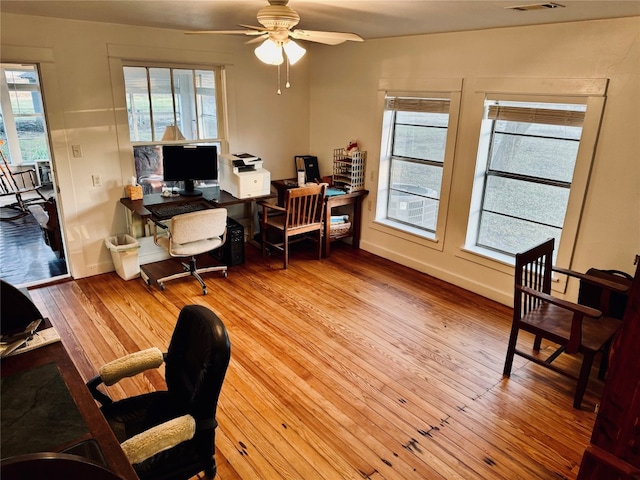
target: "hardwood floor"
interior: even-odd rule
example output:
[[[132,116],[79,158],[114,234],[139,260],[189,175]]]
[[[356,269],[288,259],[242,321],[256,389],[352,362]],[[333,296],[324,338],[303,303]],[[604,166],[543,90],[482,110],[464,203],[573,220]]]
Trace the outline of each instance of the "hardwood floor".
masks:
[[[214,310],[227,326],[232,344],[232,357],[219,403],[216,443],[219,479],[541,479],[574,479],[595,420],[593,410],[602,388],[593,374],[581,411],[572,409],[574,382],[517,357],[511,379],[501,378],[512,309],[362,251],[335,244],[330,258],[316,261],[311,253],[293,251],[288,270],[282,270],[280,256],[263,261],[255,248],[246,247],[246,264],[230,268],[227,280],[214,273],[205,275],[210,294],[203,296],[197,282],[188,278],[168,283],[165,291],[149,288],[139,279],[125,282],[113,273],[31,290],[35,302],[60,330],[65,344],[84,378],[93,376],[98,366],[119,356],[154,345],[166,350],[179,310],[186,304],[202,304]],[[161,372],[154,372],[110,388],[117,397],[163,387]],[[574,358],[559,360],[578,366]]]
[[[44,241],[43,234],[37,220],[30,214],[13,220],[0,220],[0,277],[16,286],[30,285],[48,282],[56,278],[60,278],[68,274],[65,259],[60,259]],[[14,209],[0,208],[0,217],[13,216],[17,213]]]

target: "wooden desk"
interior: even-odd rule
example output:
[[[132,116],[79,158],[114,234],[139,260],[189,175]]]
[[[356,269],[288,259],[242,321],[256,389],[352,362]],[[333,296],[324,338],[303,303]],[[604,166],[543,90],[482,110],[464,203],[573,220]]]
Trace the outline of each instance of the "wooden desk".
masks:
[[[361,235],[362,207],[363,198],[369,193],[367,190],[359,190],[351,193],[325,197],[323,244],[323,256],[326,257],[330,255],[330,248],[331,242],[337,240],[345,238],[351,238],[353,248],[358,249]],[[331,235],[329,219],[333,208],[352,204],[353,208],[352,227],[350,232],[338,235]],[[297,184],[295,179],[283,179],[270,182],[276,191],[279,205],[284,205],[285,191],[290,188],[295,188]]]
[[[143,199],[137,200],[132,200],[129,198],[121,198],[120,203],[126,207],[129,213],[128,222],[129,234],[134,237],[138,236],[132,230],[132,222],[131,215],[136,216],[145,221],[152,216],[152,212],[146,206],[174,205],[204,200],[210,202],[214,208],[225,208],[233,205],[248,204],[252,205],[251,216],[252,221],[249,225],[253,226],[253,206],[255,201],[274,198],[274,194],[257,197],[240,199],[217,187],[197,188],[203,192],[203,196],[186,196],[164,197],[160,194],[152,194],[144,195]],[[250,238],[252,238],[253,231],[249,231]]]
[[[25,353],[4,358],[0,361],[3,384],[10,376],[25,373],[34,368],[56,368],[63,380],[86,426],[86,432],[75,438],[69,438],[63,445],[52,446],[53,451],[60,451],[82,441],[94,439],[98,444],[102,454],[106,460],[110,469],[126,479],[139,479],[121,448],[119,443],[101,412],[68,354],[61,342],[57,342]],[[39,429],[43,436],[51,435],[53,431],[45,424],[40,423],[34,427]],[[55,403],[45,396],[39,407],[55,409]],[[51,419],[57,419],[60,415],[60,411],[51,411]],[[21,422],[28,422],[30,418],[27,414]],[[9,399],[3,398],[3,403]]]
[[[153,213],[146,208],[148,206],[171,205],[183,204],[204,199],[209,202],[215,207],[226,207],[239,204],[244,204],[275,197],[272,194],[259,197],[240,199],[216,187],[209,187],[207,188],[198,188],[203,192],[203,196],[186,196],[164,197],[160,194],[152,194],[144,195],[143,199],[137,200],[132,200],[129,198],[121,198],[120,203],[126,207],[130,211],[144,219],[149,218]]]

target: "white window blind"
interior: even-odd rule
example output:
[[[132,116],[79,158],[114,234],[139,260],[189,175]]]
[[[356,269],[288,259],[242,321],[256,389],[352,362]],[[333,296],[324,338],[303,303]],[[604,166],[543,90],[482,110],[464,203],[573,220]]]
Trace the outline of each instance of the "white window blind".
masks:
[[[488,118],[492,120],[501,120],[517,122],[558,125],[572,126],[581,127],[583,124],[585,112],[572,110],[561,110],[537,108],[527,108],[497,105],[489,106]]]
[[[419,98],[397,97],[386,97],[385,109],[392,111],[418,112],[439,113],[449,113],[449,109],[450,101],[447,99],[433,99]]]

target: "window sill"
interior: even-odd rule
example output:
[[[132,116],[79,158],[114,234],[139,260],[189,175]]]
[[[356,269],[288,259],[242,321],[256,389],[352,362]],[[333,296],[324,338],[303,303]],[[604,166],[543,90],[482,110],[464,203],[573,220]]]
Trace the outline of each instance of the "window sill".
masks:
[[[495,251],[475,246],[463,247],[457,256],[466,260],[512,275],[514,274],[515,258]],[[552,275],[552,290],[559,293],[564,293],[566,286],[566,278],[562,279],[554,272]]]
[[[420,229],[396,222],[385,219],[380,219],[372,221],[371,228],[380,232],[434,249],[442,251],[442,244],[434,233],[425,231]]]

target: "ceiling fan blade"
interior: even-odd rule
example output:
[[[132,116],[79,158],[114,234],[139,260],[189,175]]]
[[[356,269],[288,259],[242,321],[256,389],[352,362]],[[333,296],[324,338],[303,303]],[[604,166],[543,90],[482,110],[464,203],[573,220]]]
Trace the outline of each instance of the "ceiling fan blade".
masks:
[[[242,24],[237,25],[248,29],[264,32],[268,31],[268,29],[264,27],[250,25]]]
[[[206,31],[189,31],[183,32],[188,35],[207,34],[214,34],[247,35],[251,36],[256,35],[261,35],[264,33],[260,31],[250,30],[214,30]]]
[[[266,31],[259,36],[257,36],[245,42],[245,44],[249,44],[258,43],[263,41],[269,38],[269,34]]]
[[[352,41],[361,42],[364,40],[359,36],[352,33],[319,31],[305,30],[301,30],[297,29],[290,32],[290,36],[295,39],[315,42],[330,45],[337,45],[347,41]]]

